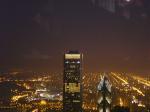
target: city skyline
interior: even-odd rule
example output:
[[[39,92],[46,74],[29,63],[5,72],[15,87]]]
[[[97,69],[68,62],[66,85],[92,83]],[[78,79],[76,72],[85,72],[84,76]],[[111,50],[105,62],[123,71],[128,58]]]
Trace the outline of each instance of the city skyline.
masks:
[[[0,99],[1,103],[0,107],[0,111],[5,112],[9,111],[16,112],[22,112],[23,109],[25,112],[32,111],[37,111],[48,112],[46,111],[66,112],[71,111],[80,112],[84,110],[86,112],[95,112],[99,111],[100,112],[104,111],[108,112],[110,111],[115,112],[119,112],[124,110],[126,112],[135,112],[135,110],[138,112],[145,111],[143,112],[148,112],[150,103],[149,100],[150,78],[149,74],[141,74],[121,72],[108,72],[90,73],[86,73],[82,72],[83,54],[79,52],[75,51],[69,51],[62,55],[64,64],[63,66],[64,72],[60,74],[60,73],[38,72],[31,71],[17,72],[5,72],[0,74]]]
[[[142,112],[150,112],[150,0],[0,0],[0,82],[0,112],[82,112]]]

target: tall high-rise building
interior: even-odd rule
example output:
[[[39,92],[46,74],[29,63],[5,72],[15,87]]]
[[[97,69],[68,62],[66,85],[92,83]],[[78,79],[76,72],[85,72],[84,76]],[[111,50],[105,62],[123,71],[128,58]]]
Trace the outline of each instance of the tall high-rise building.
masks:
[[[98,86],[99,95],[98,102],[98,111],[101,112],[110,112],[111,110],[111,85],[109,81],[106,76],[103,76],[101,79],[101,80]]]
[[[76,51],[70,51],[66,53],[65,52],[64,59],[64,74],[63,78],[64,76],[63,83],[63,111],[66,112],[82,112],[82,85],[81,83],[82,79],[81,75],[82,67],[82,59],[83,55],[80,53]]]

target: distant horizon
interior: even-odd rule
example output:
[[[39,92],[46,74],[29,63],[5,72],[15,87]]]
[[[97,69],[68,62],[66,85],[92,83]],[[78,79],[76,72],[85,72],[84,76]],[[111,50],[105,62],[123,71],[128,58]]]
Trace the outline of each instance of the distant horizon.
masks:
[[[101,7],[95,7],[91,5],[91,0],[68,0],[64,2],[60,0],[36,1],[26,1],[22,2],[18,0],[14,1],[8,0],[8,2],[2,1],[3,6],[2,9],[2,18],[3,20],[1,26],[2,31],[0,33],[0,49],[1,53],[0,58],[0,69],[23,69],[40,71],[44,71],[61,72],[63,67],[63,55],[65,51],[70,50],[78,50],[84,54],[84,67],[83,65],[85,71],[98,71],[102,70],[115,71],[121,71],[150,72],[150,44],[150,35],[149,31],[150,27],[149,9],[148,4],[142,5],[148,15],[142,19],[137,18],[131,19],[133,18],[128,19],[116,13],[112,13],[108,11]],[[145,1],[149,3],[149,0]]]
[[[43,70],[28,69],[18,69],[14,68],[16,69],[6,69],[4,70],[0,69],[0,73],[7,73],[7,72],[11,73],[16,72],[20,73],[31,72],[38,72],[36,73],[40,72],[38,73],[42,72],[56,74],[54,73],[59,74],[63,74],[63,70],[61,71],[57,71]],[[131,71],[127,70],[129,71],[125,70],[127,71],[123,70],[117,70],[119,71],[115,70],[106,70],[92,71],[93,70],[89,71],[85,70],[81,72],[84,73],[88,73],[88,74],[92,73],[96,73],[109,72],[125,73],[135,73],[135,75],[150,75],[150,71]]]

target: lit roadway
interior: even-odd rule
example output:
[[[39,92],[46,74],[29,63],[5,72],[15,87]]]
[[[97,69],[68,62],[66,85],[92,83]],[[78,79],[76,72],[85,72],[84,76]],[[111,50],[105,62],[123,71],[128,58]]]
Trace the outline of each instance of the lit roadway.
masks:
[[[147,77],[145,78],[141,75],[135,75],[131,73],[121,73],[113,72],[109,72],[105,74],[112,85],[112,106],[120,105],[121,106],[126,106],[130,107],[131,111],[132,112],[134,112],[134,109],[139,108],[145,108],[150,106],[150,81]],[[83,80],[84,94],[84,101],[88,108],[91,108],[93,111],[92,106],[89,105],[89,104],[97,106],[97,86],[101,76],[104,74],[102,73],[92,73],[90,74],[84,74]]]
[[[116,106],[117,105],[130,107],[131,111],[132,112],[134,112],[136,108],[140,108],[141,107],[143,108],[150,107],[150,78],[148,78],[148,75],[138,75],[131,73],[123,73],[111,72],[107,72],[105,75],[109,78],[108,79],[112,85],[112,107]],[[50,91],[54,90],[59,93],[61,92],[63,87],[62,86],[63,84],[62,77],[56,77],[56,74],[52,75],[51,76],[51,77],[46,76],[37,78],[33,78],[26,80],[16,80],[6,79],[0,78],[0,82],[4,81],[8,81],[9,82],[14,81],[19,86],[25,87],[28,92],[28,94],[26,91],[20,92],[16,90],[12,90],[13,93],[17,93],[11,99],[11,103],[14,104],[18,105],[19,103],[19,99],[35,96],[34,94],[36,89],[43,87],[49,89],[44,85],[49,85],[52,90]],[[105,74],[104,73],[84,73],[83,76],[82,80],[83,90],[83,109],[89,112],[89,111],[93,112],[97,111],[97,102],[98,94],[97,87],[101,79],[101,76]],[[50,102],[52,101],[38,103],[38,101],[33,102],[34,106],[39,106],[39,104],[42,109],[45,109],[45,106],[50,109],[56,109],[61,110],[62,108],[62,101],[54,102]],[[33,106],[31,105],[22,104],[21,103],[20,108],[30,108]],[[9,107],[2,106],[0,107],[3,108],[8,108]],[[53,87],[54,89],[51,88]]]
[[[119,78],[117,79],[122,81],[122,85],[127,85],[127,84],[131,87],[133,91],[135,91],[140,95],[145,96],[143,92],[139,89],[133,85],[131,84],[129,84],[129,83],[125,78],[124,79],[122,75],[115,73],[111,72],[110,76],[111,74],[113,78],[114,77]],[[133,79],[133,81],[134,81],[134,80]]]
[[[149,99],[150,84],[150,80],[149,82],[148,78],[146,79],[140,76],[135,75],[131,74],[123,73],[118,73],[110,72],[112,73],[108,73],[107,75],[109,79],[112,84],[112,91],[114,91],[114,94],[112,95],[116,96],[116,100],[117,99],[123,98],[121,99],[122,100],[118,100],[118,104],[120,104],[122,106],[127,106],[132,107],[133,103],[134,104],[138,107],[142,107],[144,108],[149,106],[150,105],[149,102],[150,104],[148,97]],[[122,99],[123,99],[124,99],[123,101]]]

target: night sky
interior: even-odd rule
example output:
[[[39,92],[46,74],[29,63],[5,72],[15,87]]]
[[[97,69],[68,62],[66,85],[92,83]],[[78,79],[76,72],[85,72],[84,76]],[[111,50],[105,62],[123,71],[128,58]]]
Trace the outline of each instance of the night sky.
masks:
[[[72,50],[78,50],[84,54],[84,71],[87,72],[112,71],[139,72],[150,72],[150,34],[149,19],[142,20],[128,20],[124,18],[106,11],[100,8],[93,8],[88,0],[1,0],[0,3],[0,64],[0,70],[20,69],[40,71],[62,72],[63,68],[63,55],[65,51]]]

